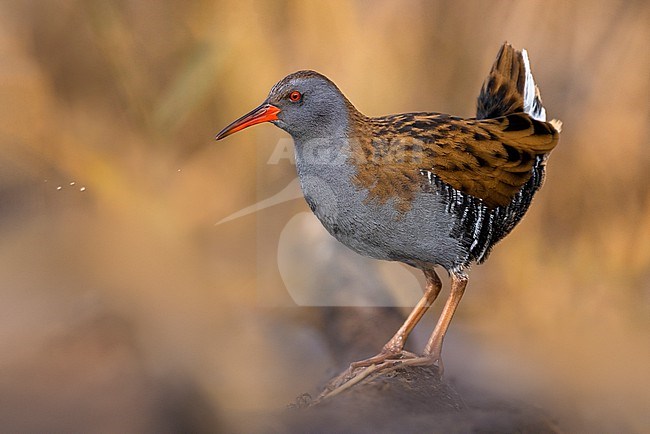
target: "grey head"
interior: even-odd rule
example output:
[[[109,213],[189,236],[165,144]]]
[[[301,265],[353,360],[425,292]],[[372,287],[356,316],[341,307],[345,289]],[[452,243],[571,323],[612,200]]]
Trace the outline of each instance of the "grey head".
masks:
[[[348,127],[350,114],[356,111],[349,101],[344,96],[333,82],[323,75],[314,71],[304,70],[290,74],[273,86],[267,98],[261,105],[232,123],[221,131],[216,138],[219,140],[233,133],[253,125],[264,122],[270,122],[289,133],[297,143],[315,139],[340,138],[345,136]]]

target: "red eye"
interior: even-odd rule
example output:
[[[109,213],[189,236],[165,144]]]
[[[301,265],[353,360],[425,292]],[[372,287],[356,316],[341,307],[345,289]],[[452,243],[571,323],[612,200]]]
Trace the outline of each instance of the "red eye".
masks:
[[[302,94],[298,91],[292,91],[289,96],[290,101],[295,102],[297,102],[301,100],[302,98]]]

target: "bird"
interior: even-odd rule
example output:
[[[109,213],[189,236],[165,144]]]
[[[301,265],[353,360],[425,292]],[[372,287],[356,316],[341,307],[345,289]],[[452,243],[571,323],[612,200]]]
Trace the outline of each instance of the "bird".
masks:
[[[380,260],[397,261],[422,270],[426,281],[424,293],[403,324],[376,355],[351,364],[350,369],[403,365],[443,366],[441,356],[444,337],[467,286],[470,266],[486,261],[495,244],[507,236],[521,220],[544,181],[547,158],[558,143],[562,123],[555,119],[547,121],[539,90],[533,78],[527,51],[516,49],[506,41],[500,48],[493,65],[479,92],[475,118],[465,118],[434,112],[418,112],[369,117],[357,110],[332,81],[316,71],[303,70],[290,74],[273,86],[262,104],[226,127],[215,137],[219,140],[253,125],[269,122],[287,132],[294,140],[296,168],[304,198],[314,214],[333,237],[357,253]],[[441,291],[442,282],[436,270],[442,268],[450,277],[450,292],[436,325],[422,352],[415,354],[404,349],[407,338]]]

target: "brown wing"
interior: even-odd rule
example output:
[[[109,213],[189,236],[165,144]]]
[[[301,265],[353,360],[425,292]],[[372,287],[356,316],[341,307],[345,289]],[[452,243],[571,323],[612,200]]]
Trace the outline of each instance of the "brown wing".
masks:
[[[441,180],[458,190],[481,199],[490,208],[507,205],[521,188],[532,176],[532,169],[536,156],[549,153],[557,144],[559,135],[553,124],[535,120],[523,112],[493,119],[465,119],[432,113],[408,113],[377,118],[364,119],[356,121],[350,134],[352,149],[349,162],[358,168],[353,180],[357,186],[368,190],[367,200],[385,203],[393,197],[398,211],[404,212],[410,209],[411,203],[423,180],[421,174],[422,170],[430,171]]]
[[[555,128],[549,123],[535,120],[525,113],[518,113],[498,118],[482,120],[472,120],[450,119],[448,131],[441,137],[429,142],[433,156],[431,160],[433,173],[443,181],[458,190],[481,199],[488,207],[505,206],[531,177],[533,164],[536,156],[549,153],[558,143],[559,135]]]

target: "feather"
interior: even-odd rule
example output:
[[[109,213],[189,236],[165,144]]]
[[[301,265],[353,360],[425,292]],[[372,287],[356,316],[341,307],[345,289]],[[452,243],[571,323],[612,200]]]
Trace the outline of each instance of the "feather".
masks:
[[[424,171],[431,171],[441,180],[457,190],[482,200],[489,208],[507,205],[532,175],[532,167],[537,156],[547,154],[557,145],[559,134],[552,124],[538,121],[523,112],[498,118],[481,120],[457,118],[438,114],[410,113],[369,119],[362,125],[358,125],[356,139],[361,144],[362,155],[371,157],[353,160],[358,170],[356,182],[370,191],[370,196],[383,203],[396,194],[399,202],[411,200],[421,185],[411,182],[412,175]],[[400,205],[407,210],[408,205]]]
[[[490,208],[507,206],[533,175],[533,167],[538,157],[548,155],[558,143],[562,123],[554,119],[547,123],[539,91],[533,79],[527,52],[515,50],[509,43],[503,43],[492,68],[482,87],[477,104],[477,119],[465,119],[438,113],[408,113],[372,118],[360,115],[351,117],[350,135],[358,145],[358,152],[350,158],[357,167],[356,184],[369,190],[368,199],[384,203],[392,197],[396,198],[396,207],[401,211],[409,210],[409,203],[425,181],[430,182],[425,176],[420,183],[412,182],[413,174],[430,172],[440,180],[457,190],[480,200]]]

